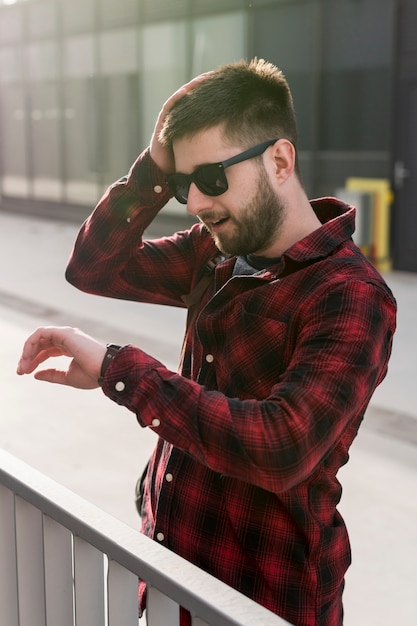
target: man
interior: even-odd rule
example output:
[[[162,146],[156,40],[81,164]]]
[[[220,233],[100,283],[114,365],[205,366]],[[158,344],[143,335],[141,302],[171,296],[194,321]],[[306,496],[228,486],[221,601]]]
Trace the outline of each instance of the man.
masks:
[[[174,373],[135,346],[105,347],[75,329],[39,329],[26,341],[18,371],[28,374],[49,357],[64,354],[74,357],[67,372],[48,370],[34,374],[39,379],[86,388],[101,386],[107,396],[135,413],[141,426],[151,428],[160,436],[148,470],[143,506],[142,532],[298,626],[341,626],[343,618],[342,599],[344,575],[351,559],[347,530],[336,508],[342,493],[336,474],[348,459],[348,452],[374,390],[386,374],[395,324],[395,301],[384,281],[352,241],[355,210],[331,197],[309,202],[298,172],[296,121],[289,87],[282,73],[272,65],[257,59],[228,65],[194,79],[169,98],[159,116],[149,148],[136,160],[128,176],[111,186],[80,231],[67,270],[67,280],[87,292],[114,297],[184,307],[188,303],[190,314],[179,373]],[[200,220],[190,230],[152,241],[141,241],[145,229],[173,194]],[[141,606],[145,606],[144,589],[140,587]]]

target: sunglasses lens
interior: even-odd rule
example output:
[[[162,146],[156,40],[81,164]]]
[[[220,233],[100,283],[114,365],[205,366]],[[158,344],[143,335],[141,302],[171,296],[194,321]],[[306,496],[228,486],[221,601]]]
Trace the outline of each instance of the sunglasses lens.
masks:
[[[181,204],[187,204],[190,184],[194,182],[200,191],[204,194],[210,196],[218,196],[225,192],[228,188],[228,184],[222,164],[207,164],[199,168],[191,175],[181,174],[181,173],[170,175],[167,180],[168,186],[175,197]]]
[[[179,174],[174,174],[169,176],[167,180],[168,185],[171,191],[179,203],[187,204],[189,187],[191,181],[187,175]]]
[[[199,167],[194,174],[194,179],[197,186],[204,194],[211,196],[217,196],[222,194],[228,189],[228,185],[225,173],[223,167],[219,164],[209,164]]]

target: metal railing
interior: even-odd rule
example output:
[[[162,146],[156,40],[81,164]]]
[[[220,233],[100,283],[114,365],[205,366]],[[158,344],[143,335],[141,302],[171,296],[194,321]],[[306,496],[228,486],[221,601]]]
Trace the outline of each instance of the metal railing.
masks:
[[[0,449],[0,622],[6,626],[137,626],[145,620],[138,618],[137,586],[139,577],[148,583],[147,626],[179,626],[179,604],[190,610],[193,626],[284,626],[287,622],[160,545],[102,511],[6,452]]]

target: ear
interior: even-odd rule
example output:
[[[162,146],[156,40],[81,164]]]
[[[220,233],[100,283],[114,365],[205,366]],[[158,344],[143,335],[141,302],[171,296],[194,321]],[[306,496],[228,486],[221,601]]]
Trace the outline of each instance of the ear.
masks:
[[[272,173],[278,183],[281,184],[287,180],[294,172],[296,158],[295,147],[288,139],[280,139],[273,145],[269,154],[270,162],[269,166],[273,169]]]

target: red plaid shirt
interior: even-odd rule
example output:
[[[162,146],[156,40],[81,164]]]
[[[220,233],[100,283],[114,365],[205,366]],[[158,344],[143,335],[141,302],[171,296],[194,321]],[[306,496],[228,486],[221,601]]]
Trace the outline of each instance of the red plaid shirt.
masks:
[[[348,452],[374,390],[386,374],[395,324],[395,300],[382,278],[352,241],[354,210],[331,197],[311,202],[323,225],[288,250],[276,264],[253,276],[232,276],[235,258],[220,262],[187,335],[181,372],[176,374],[137,347],[126,346],[117,354],[104,377],[103,392],[135,413],[140,424],[151,428],[160,435],[150,466],[144,500],[143,532],[297,626],[339,626],[342,622],[342,594],[344,575],[351,559],[348,533],[336,508],[342,493],[336,474],[348,459]],[[132,167],[128,177],[112,185],[80,231],[67,271],[68,280],[86,292],[125,299],[184,307],[182,296],[192,290],[202,269],[217,252],[211,237],[200,224],[167,238],[142,241],[142,233],[170,196],[163,177],[146,150]]]

